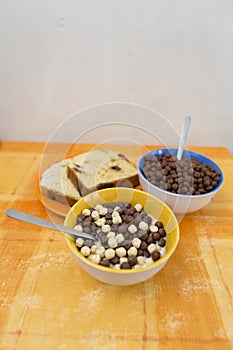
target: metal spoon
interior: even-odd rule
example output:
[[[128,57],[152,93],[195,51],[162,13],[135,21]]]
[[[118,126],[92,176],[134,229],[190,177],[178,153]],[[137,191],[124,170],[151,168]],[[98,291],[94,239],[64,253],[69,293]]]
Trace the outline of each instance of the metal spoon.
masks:
[[[180,160],[182,159],[183,152],[185,143],[187,138],[188,133],[190,124],[191,122],[191,118],[190,116],[186,116],[184,120],[181,135],[178,150],[177,155],[177,159]]]
[[[88,239],[96,241],[98,241],[98,238],[84,232],[80,231],[64,226],[63,225],[51,222],[32,215],[30,215],[20,211],[12,209],[7,209],[6,214],[8,217],[16,219],[25,222],[33,224],[51,229],[68,233],[76,237],[79,237],[84,239]]]

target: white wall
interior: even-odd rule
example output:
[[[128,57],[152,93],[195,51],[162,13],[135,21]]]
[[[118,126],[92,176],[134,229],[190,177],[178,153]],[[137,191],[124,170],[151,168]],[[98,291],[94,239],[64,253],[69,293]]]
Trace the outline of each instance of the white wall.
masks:
[[[233,0],[86,0],[14,1],[0,0],[0,40],[1,44],[0,59],[0,140],[24,140],[47,141],[59,124],[78,111],[86,107],[111,101],[124,101],[146,106],[158,111],[179,131],[184,117],[187,113],[192,116],[192,123],[188,141],[188,145],[226,146],[233,150]],[[114,121],[113,117],[109,116],[109,121]]]

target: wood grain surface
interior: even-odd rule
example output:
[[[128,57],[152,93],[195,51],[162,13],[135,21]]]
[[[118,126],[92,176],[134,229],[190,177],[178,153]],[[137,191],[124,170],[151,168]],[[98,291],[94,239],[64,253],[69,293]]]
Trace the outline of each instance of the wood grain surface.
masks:
[[[156,276],[141,284],[125,287],[107,285],[97,281],[82,271],[70,253],[61,233],[13,220],[5,217],[6,208],[13,208],[62,223],[63,218],[45,209],[36,194],[41,162],[46,151],[49,155],[44,166],[64,153],[64,145],[53,145],[49,151],[44,143],[0,142],[0,149],[0,350],[76,349],[111,350],[132,350],[203,349],[233,349],[233,302],[232,297],[233,277],[232,273],[233,257],[232,229],[233,225],[233,158],[226,148],[189,147],[193,150],[212,158],[222,168],[225,178],[223,186],[213,201],[203,209],[186,215],[180,223],[181,236],[177,250],[164,268]],[[115,146],[136,161],[144,149],[122,146]],[[76,145],[65,149],[66,156],[88,151],[94,145]]]

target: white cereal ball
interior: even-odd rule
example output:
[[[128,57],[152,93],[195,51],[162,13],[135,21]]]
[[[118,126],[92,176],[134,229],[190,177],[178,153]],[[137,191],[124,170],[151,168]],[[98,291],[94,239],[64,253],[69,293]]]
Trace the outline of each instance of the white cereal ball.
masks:
[[[99,212],[96,210],[95,210],[91,213],[91,216],[94,220],[98,220],[99,218]]]
[[[118,270],[120,270],[120,264],[114,264],[116,265],[112,265],[113,269]]]
[[[101,204],[97,204],[95,207],[96,212],[97,211],[100,211],[103,207]]]
[[[144,265],[145,261],[145,258],[142,256],[138,256],[137,259],[137,261],[140,266]]]
[[[101,259],[101,257],[97,254],[93,254],[92,257],[92,259],[91,259],[93,263],[99,264]]]
[[[76,245],[79,249],[80,248],[83,246],[84,242],[85,241],[81,238],[77,238],[76,241]]]
[[[111,229],[110,225],[106,224],[105,223],[102,227],[102,231],[105,233],[107,233],[111,231]]]
[[[136,265],[135,264],[133,268],[135,269],[138,269],[142,267],[138,264],[137,264]]]
[[[108,244],[110,248],[114,248],[118,246],[118,243],[115,237],[112,237],[108,239]]]
[[[100,248],[99,246],[96,250],[95,254],[99,255],[100,257],[104,257],[105,255],[105,249],[102,245]]]
[[[86,257],[88,257],[89,256],[91,251],[89,247],[87,246],[83,246],[81,249],[81,253]]]
[[[116,249],[116,255],[120,258],[124,257],[125,255],[126,257],[126,249],[124,247],[120,247]]]
[[[120,265],[125,262],[128,262],[128,258],[124,257],[121,257],[120,260]]]
[[[140,249],[141,244],[141,240],[139,238],[135,237],[132,241],[133,246],[138,249],[139,247]]]
[[[101,207],[98,211],[100,212],[98,213],[102,216],[104,216],[108,213],[108,209],[106,207]]]
[[[111,231],[107,233],[107,238],[114,238],[116,236],[115,232]]]
[[[122,220],[119,214],[118,216],[114,216],[112,219],[112,223],[115,224],[121,224],[122,222]]]
[[[143,208],[141,204],[139,203],[138,203],[134,206],[137,212],[141,212]]]
[[[145,260],[146,266],[150,265],[154,262],[152,258],[146,258],[146,262]]]
[[[117,211],[113,211],[112,215],[112,219],[113,218],[120,215]]]
[[[137,231],[137,227],[133,224],[132,224],[128,227],[128,231],[132,234],[135,234]]]
[[[78,231],[83,231],[83,227],[79,224],[75,226],[74,229]]]
[[[90,249],[91,249],[91,252],[92,254],[96,252],[97,248],[97,246],[96,245],[92,245]]]
[[[125,239],[125,236],[124,238],[123,234],[120,233],[115,236],[115,237],[118,242],[118,243],[122,243]]]
[[[150,231],[154,233],[158,231],[158,227],[155,225],[151,225],[150,227]]]
[[[128,251],[128,256],[137,256],[137,249],[133,246],[129,248]]]
[[[95,221],[95,224],[100,227],[103,227],[101,226],[105,225],[106,219],[103,217],[104,218],[100,218]]]
[[[110,259],[114,258],[115,254],[115,250],[111,248],[109,248],[105,250],[105,255],[106,259]]]
[[[82,214],[85,216],[90,216],[91,215],[91,211],[90,210],[86,208],[87,209],[83,209]]]
[[[157,250],[157,248],[156,244],[152,243],[147,247],[148,252],[151,254],[156,250]]]
[[[95,244],[97,248],[103,247],[101,241],[97,241]]]
[[[147,230],[148,229],[148,225],[145,221],[141,221],[139,224],[139,228],[142,230]]]
[[[120,210],[120,207],[118,206],[116,206],[113,211],[113,212],[117,212],[119,208]]]

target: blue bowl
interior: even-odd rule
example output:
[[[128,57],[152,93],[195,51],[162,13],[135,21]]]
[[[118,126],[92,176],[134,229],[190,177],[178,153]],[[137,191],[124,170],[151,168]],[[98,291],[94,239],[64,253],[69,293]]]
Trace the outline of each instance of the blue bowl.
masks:
[[[183,158],[190,159],[190,166],[191,164],[191,158],[193,158],[201,162],[201,163],[211,165],[214,169],[220,173],[220,180],[216,187],[211,191],[207,193],[191,195],[192,194],[178,194],[174,193],[164,190],[153,184],[146,178],[142,170],[144,165],[146,156],[159,156],[163,155],[168,152],[173,156],[177,156],[177,148],[165,148],[161,149],[153,150],[143,155],[140,159],[138,163],[138,167],[139,179],[142,189],[147,192],[157,197],[163,201],[176,213],[185,213],[195,211],[203,207],[213,200],[216,194],[221,187],[224,181],[223,173],[219,166],[209,158],[206,157],[196,152],[188,150],[184,150],[183,154]]]

